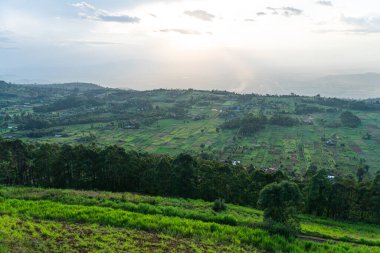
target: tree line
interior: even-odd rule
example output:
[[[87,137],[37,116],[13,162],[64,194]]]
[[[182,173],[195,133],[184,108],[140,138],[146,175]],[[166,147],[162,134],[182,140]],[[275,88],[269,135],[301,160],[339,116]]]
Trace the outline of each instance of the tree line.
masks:
[[[262,112],[258,115],[254,115],[251,113],[245,115],[241,118],[235,118],[227,120],[221,124],[221,129],[238,129],[238,134],[240,135],[247,136],[252,135],[264,128],[266,124],[274,125],[291,127],[299,124],[299,119],[277,113],[268,119]]]
[[[100,147],[93,145],[64,145],[40,143],[29,144],[18,140],[0,140],[0,184],[63,188],[137,192],[155,195],[202,199],[212,201],[219,198],[224,199],[228,202],[256,207],[262,190],[268,185],[285,181],[289,181],[294,184],[283,194],[289,194],[300,191],[302,203],[300,210],[306,213],[338,219],[370,222],[380,224],[380,172],[372,179],[363,179],[362,173],[358,173],[358,180],[351,176],[330,177],[326,170],[312,166],[308,169],[303,178],[290,178],[279,170],[268,170],[258,169],[251,165],[247,167],[239,165],[235,166],[228,162],[222,162],[202,159],[188,154],[182,153],[174,157],[126,150],[116,145],[104,147]],[[272,204],[258,205],[272,212],[271,205],[277,205],[274,199]],[[272,195],[279,190],[275,187],[267,193]],[[281,196],[288,202],[291,196]]]

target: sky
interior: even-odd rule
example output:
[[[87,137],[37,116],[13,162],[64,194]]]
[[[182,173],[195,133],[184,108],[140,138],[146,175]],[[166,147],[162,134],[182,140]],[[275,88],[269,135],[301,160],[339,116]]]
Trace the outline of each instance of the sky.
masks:
[[[272,92],[283,84],[315,79],[326,75],[380,72],[380,1],[370,0],[229,0],[98,0],[88,1],[62,0],[58,1],[44,0],[0,0],[0,80],[22,83],[92,82],[111,87],[131,88],[140,90],[160,88],[186,88],[227,90],[241,92]]]

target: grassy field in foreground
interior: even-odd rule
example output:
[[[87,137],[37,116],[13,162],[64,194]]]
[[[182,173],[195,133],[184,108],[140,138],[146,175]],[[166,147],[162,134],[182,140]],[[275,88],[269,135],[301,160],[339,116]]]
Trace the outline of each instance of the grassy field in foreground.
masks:
[[[115,251],[142,252],[156,251],[163,252],[309,252],[380,252],[380,227],[366,224],[351,224],[316,218],[308,216],[302,217],[302,232],[307,235],[336,240],[331,242],[319,243],[297,239],[289,240],[277,235],[271,235],[257,226],[262,219],[262,213],[254,209],[229,204],[226,212],[216,213],[211,210],[212,203],[196,200],[156,197],[125,193],[118,193],[15,187],[1,187],[0,192],[1,199],[0,204],[0,242],[2,251],[30,252],[35,251],[50,252],[64,250],[77,252],[98,251],[111,252]]]
[[[4,215],[0,217],[1,236],[0,237],[0,252],[107,252],[205,252],[254,252],[254,248],[231,245],[223,245],[210,243],[188,239],[175,238],[161,233],[153,233],[137,230],[107,226],[102,226],[95,224],[79,224],[55,221],[28,219]]]

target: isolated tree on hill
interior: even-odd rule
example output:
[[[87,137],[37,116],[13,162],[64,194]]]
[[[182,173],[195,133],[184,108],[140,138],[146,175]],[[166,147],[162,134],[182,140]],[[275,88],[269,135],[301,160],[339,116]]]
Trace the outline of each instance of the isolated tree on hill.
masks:
[[[297,211],[301,204],[301,193],[299,189],[297,184],[287,181],[283,181],[279,183],[273,183],[265,186],[260,192],[258,204],[264,211],[264,221],[269,222],[274,222],[279,223],[297,225],[294,222],[298,223],[296,217]]]

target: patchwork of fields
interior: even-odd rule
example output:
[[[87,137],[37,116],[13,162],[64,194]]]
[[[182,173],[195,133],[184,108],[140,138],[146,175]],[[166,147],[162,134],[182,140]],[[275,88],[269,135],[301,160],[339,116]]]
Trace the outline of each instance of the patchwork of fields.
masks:
[[[317,97],[240,95],[235,93],[191,90],[160,90],[141,92],[97,88],[93,90],[78,91],[55,89],[50,90],[36,87],[30,88],[22,86],[9,85],[9,93],[13,92],[11,100],[0,99],[0,103],[5,104],[0,109],[0,135],[4,138],[17,138],[27,141],[35,141],[55,143],[111,145],[116,144],[130,150],[175,155],[181,152],[186,152],[196,155],[205,154],[212,159],[223,161],[239,161],[245,165],[251,164],[259,168],[274,168],[286,170],[290,175],[302,174],[312,164],[332,171],[355,174],[358,168],[364,164],[369,165],[369,171],[373,174],[380,169],[380,120],[377,108],[369,110],[350,108],[353,104],[362,102],[328,99]],[[222,129],[221,125],[226,121],[243,117],[250,114],[255,115],[262,114],[269,118],[276,114],[280,114],[297,119],[300,123],[293,126],[281,126],[269,124],[263,129],[251,135],[240,135],[237,129]],[[362,124],[356,128],[345,127],[340,124],[340,115],[347,108],[361,119]],[[333,139],[336,145],[325,145],[328,139]],[[376,100],[366,102],[377,107]],[[313,108],[310,112],[301,110],[305,108]],[[32,92],[40,94],[37,100]],[[362,138],[368,134],[371,138]],[[76,107],[72,103],[79,103]]]
[[[216,130],[223,121],[216,113],[210,110],[209,118],[198,121],[187,121],[171,119],[159,120],[156,124],[149,126],[144,126],[139,129],[128,129],[106,128],[107,123],[86,124],[67,126],[64,131],[68,137],[54,138],[41,138],[40,141],[75,144],[78,137],[90,133],[97,137],[97,143],[104,145],[111,145],[116,143],[128,149],[156,153],[175,155],[181,152],[202,153],[200,152],[212,153],[219,160],[240,160],[244,165],[252,164],[260,168],[274,167],[288,169],[289,171],[304,172],[312,163],[321,168],[326,168],[339,171],[355,173],[360,163],[360,159],[364,159],[370,167],[370,171],[374,172],[380,169],[380,161],[378,155],[380,148],[380,118],[376,117],[377,113],[358,113],[364,124],[354,129],[345,127],[335,128],[322,127],[317,121],[326,115],[313,115],[315,124],[311,125],[304,125],[289,127],[269,126],[252,136],[238,137],[234,130]],[[328,146],[321,140],[322,136],[336,136],[339,143],[335,146]],[[368,131],[373,137],[369,140],[363,140],[363,135]],[[329,116],[337,119],[339,115]],[[23,140],[31,140],[27,138]]]

